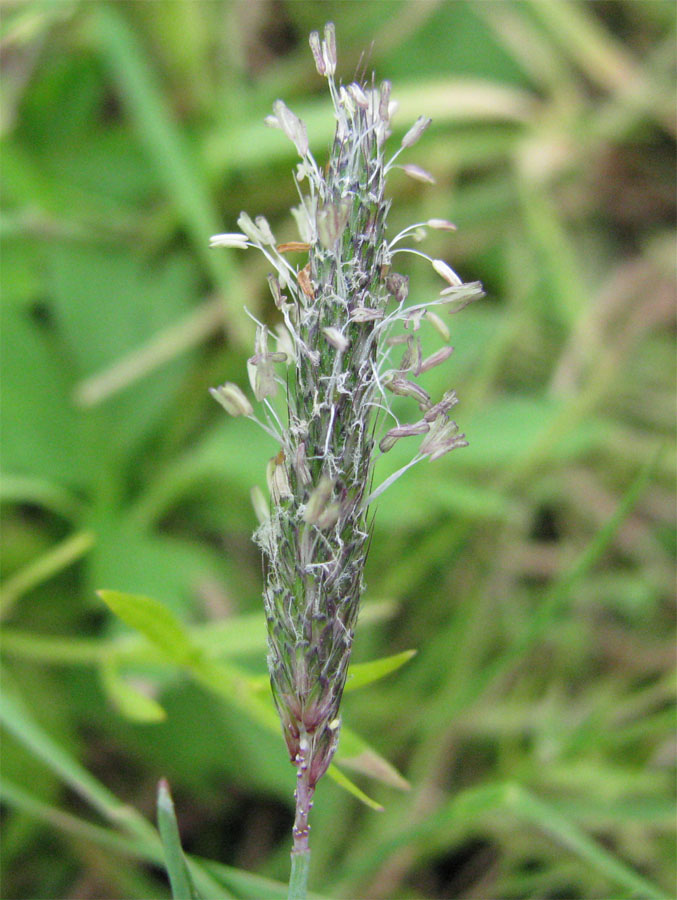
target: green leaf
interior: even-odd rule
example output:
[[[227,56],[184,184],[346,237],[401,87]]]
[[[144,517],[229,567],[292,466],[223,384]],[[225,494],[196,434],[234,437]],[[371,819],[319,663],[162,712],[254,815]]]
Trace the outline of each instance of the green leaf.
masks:
[[[124,832],[124,836],[84,821],[60,810],[56,811],[26,794],[19,788],[10,791],[5,778],[0,785],[0,793],[14,805],[63,831],[95,841],[106,849],[125,853],[155,863],[161,862],[161,844],[156,830],[136,809],[122,802],[78,762],[69,755],[33,718],[16,691],[8,689],[7,678],[4,678],[3,690],[0,694],[0,722],[26,747],[63,781],[97,810],[111,823]],[[217,900],[224,895],[220,884],[215,883],[219,876],[212,876],[199,861],[191,861],[191,871],[203,894]]]
[[[332,763],[326,773],[338,784],[366,805],[372,809],[380,812],[384,811],[384,807],[380,804],[372,799],[359,788],[342,772]]]
[[[157,805],[158,825],[164,851],[168,875],[174,900],[199,900],[199,896],[193,884],[181,846],[179,830],[169,786],[163,778],[159,783]]]
[[[129,626],[139,631],[171,660],[180,665],[185,665],[200,656],[200,650],[193,643],[180,621],[168,608],[158,601],[143,596],[108,590],[99,590],[98,594],[114,613]]]
[[[101,589],[98,594],[120,619],[143,635],[171,661],[187,669],[196,681],[238,708],[276,735],[280,734],[279,720],[268,693],[268,676],[250,676],[239,668],[207,658],[177,617],[161,603],[148,597]],[[352,769],[401,790],[407,790],[410,786],[391,764],[348,728],[343,728],[336,760],[338,764]],[[165,718],[165,711],[154,699],[135,690],[121,678],[112,657],[106,657],[102,644],[101,674],[106,691],[121,713],[134,721],[157,722]],[[359,687],[395,671],[417,652],[409,650],[389,657],[356,666]],[[382,806],[357,787],[343,772],[332,766],[328,773],[331,778],[371,808],[381,810]],[[92,648],[93,662],[97,651]]]
[[[364,663],[352,664],[349,668],[345,687],[345,691],[350,691],[358,689],[382,678],[398,669],[416,655],[417,651],[413,648],[393,655]]]

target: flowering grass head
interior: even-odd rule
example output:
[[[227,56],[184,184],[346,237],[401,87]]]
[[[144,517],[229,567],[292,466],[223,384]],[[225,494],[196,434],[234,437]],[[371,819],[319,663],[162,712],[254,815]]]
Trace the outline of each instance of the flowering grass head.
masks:
[[[438,313],[455,312],[482,294],[480,283],[465,284],[446,262],[406,247],[408,237],[420,239],[426,228],[449,231],[455,227],[445,219],[428,219],[387,238],[386,179],[400,155],[414,145],[431,122],[421,115],[388,160],[385,149],[395,108],[390,82],[335,84],[336,54],[334,27],[328,24],[322,37],[314,32],[309,40],[318,73],[327,79],[337,126],[327,165],[321,169],[310,150],[305,124],[279,99],[266,123],[285,132],[301,157],[294,174],[301,200],[294,212],[300,241],[278,244],[266,219],[240,214],[237,232],[213,236],[212,247],[257,248],[271,264],[270,291],[283,323],[272,340],[267,327],[258,322],[253,356],[247,361],[251,385],[261,411],[257,416],[251,402],[239,387],[227,383],[211,392],[230,414],[251,417],[279,443],[279,453],[269,462],[267,474],[270,502],[255,536],[265,558],[265,599],[271,684],[291,760],[298,770],[295,851],[307,849],[309,805],[316,784],[328,768],[339,740],[341,702],[364,582],[363,575],[370,535],[369,504],[407,469],[427,457],[434,460],[467,442],[449,415],[457,400],[453,390],[435,401],[418,382],[419,375],[446,361],[452,350],[446,345],[424,359],[418,331],[431,326],[447,342],[450,330]],[[396,256],[407,251],[425,258],[445,283],[437,298],[411,305],[407,278],[395,271]],[[374,461],[401,440],[420,441],[409,463],[377,487],[372,486]],[[390,404],[393,396],[410,398],[414,421],[401,423]],[[412,163],[400,167],[417,180],[433,181],[432,176]],[[298,267],[289,261],[289,253],[307,252],[306,263]]]

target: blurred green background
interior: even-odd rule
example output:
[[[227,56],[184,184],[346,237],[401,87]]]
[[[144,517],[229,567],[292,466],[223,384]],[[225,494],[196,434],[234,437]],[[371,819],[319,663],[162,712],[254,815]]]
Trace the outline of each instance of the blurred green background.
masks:
[[[433,125],[407,157],[435,174],[434,188],[392,172],[390,231],[436,215],[456,222],[457,234],[432,233],[423,248],[487,287],[487,298],[450,319],[455,354],[427,383],[433,395],[452,385],[460,397],[456,417],[471,446],[408,472],[379,502],[355,658],[361,662],[414,647],[419,654],[393,675],[345,697],[344,720],[367,744],[376,779],[354,769],[346,774],[386,809],[375,813],[328,779],[319,786],[313,817],[311,888],[333,898],[614,898],[674,896],[674,452],[675,4],[669,0],[598,2],[74,2],[5,3],[2,8],[2,237],[3,789],[3,898],[162,898],[170,895],[140,814],[153,819],[156,781],[164,774],[171,783],[187,851],[226,865],[205,867],[218,897],[284,897],[295,776],[281,741],[225,699],[149,655],[94,594],[99,587],[144,594],[166,603],[223,661],[265,674],[260,559],[249,537],[256,523],[248,496],[276,449],[251,423],[227,418],[206,389],[229,379],[244,386],[254,330],[243,309],[276,324],[259,255],[206,250],[210,233],[233,230],[240,210],[267,215],[280,240],[294,239],[293,146],[261,122],[279,96],[307,121],[312,149],[322,162],[333,131],[325,83],[314,71],[306,35],[330,19],[336,23],[341,77],[374,69],[400,101],[392,147],[419,113],[433,116]],[[414,301],[439,290],[439,281],[422,260],[406,265]],[[382,478],[404,462],[412,446],[396,447],[378,469]],[[412,786],[407,792],[381,759],[393,764]]]

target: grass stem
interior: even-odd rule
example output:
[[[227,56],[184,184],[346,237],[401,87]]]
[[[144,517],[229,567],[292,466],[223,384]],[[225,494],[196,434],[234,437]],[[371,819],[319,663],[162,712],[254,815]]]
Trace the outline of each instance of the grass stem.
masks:
[[[298,852],[294,849],[291,854],[291,870],[288,895],[288,900],[306,900],[307,894],[307,886],[311,852],[308,849]]]

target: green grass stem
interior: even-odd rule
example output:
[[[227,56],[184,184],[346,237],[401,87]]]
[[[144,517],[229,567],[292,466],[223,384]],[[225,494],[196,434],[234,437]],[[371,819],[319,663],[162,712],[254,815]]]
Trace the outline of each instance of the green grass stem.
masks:
[[[303,852],[291,854],[291,871],[289,885],[288,900],[306,900],[307,896],[307,888],[311,854],[310,849]]]

